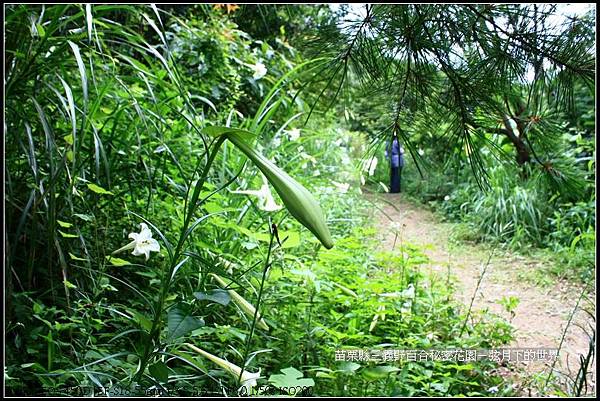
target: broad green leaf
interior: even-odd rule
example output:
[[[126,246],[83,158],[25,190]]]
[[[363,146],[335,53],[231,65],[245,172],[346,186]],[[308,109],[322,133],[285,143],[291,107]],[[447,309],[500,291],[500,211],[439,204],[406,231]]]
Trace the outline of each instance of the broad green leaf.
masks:
[[[217,137],[227,133],[235,133],[240,135],[246,138],[254,138],[256,135],[251,132],[246,130],[240,129],[221,126],[210,126],[202,129],[201,132],[205,134],[210,136]]]
[[[77,286],[71,283],[67,280],[66,279],[62,281],[64,282],[63,283],[65,287],[72,289],[77,288]]]
[[[21,366],[20,367],[24,369],[32,368],[32,370],[40,372],[46,372],[46,369],[40,364],[36,362],[32,362],[34,363],[29,363],[21,364]]]
[[[142,314],[134,310],[129,310],[127,311],[133,315],[133,319],[144,329],[148,331],[150,331],[152,326],[152,322]]]
[[[85,261],[87,261],[87,259],[82,258],[78,257],[73,254],[69,252],[69,255],[72,260]]]
[[[289,368],[282,369],[280,374],[271,375],[268,381],[275,386],[280,388],[282,387],[291,388],[289,387],[304,386],[311,387],[315,385],[314,380],[310,378],[303,378],[303,373],[292,367],[287,367]]]
[[[362,369],[361,374],[368,380],[373,380],[384,379],[390,374],[402,370],[396,367],[384,365],[385,366],[378,366],[370,368]]]
[[[208,202],[203,205],[204,209],[209,213],[216,213],[220,212],[224,210],[220,205],[215,202]]]
[[[59,230],[58,230],[62,237],[67,238],[77,238],[78,236],[73,234],[65,233]]]
[[[168,368],[164,363],[159,361],[149,366],[149,371],[152,376],[159,381],[159,382],[164,383],[168,382],[169,373],[169,369]]]
[[[36,25],[36,29],[40,37],[45,37],[46,33],[45,34],[45,30],[41,24],[37,23]]]
[[[108,191],[101,187],[97,185],[92,183],[88,183],[87,185],[89,189],[96,193],[101,194],[115,195],[112,192]]]
[[[94,217],[89,215],[83,214],[75,214],[73,215],[85,221],[87,221],[89,222],[94,220]]]
[[[168,338],[172,340],[183,336],[205,325],[202,319],[190,315],[186,307],[181,304],[172,307],[168,313]]]
[[[115,266],[121,266],[130,265],[131,263],[123,259],[122,259],[112,256],[107,255],[106,258],[108,262]]]
[[[361,365],[354,362],[348,361],[349,362],[344,362],[340,364],[338,371],[345,372],[349,373],[358,370],[361,366]]]
[[[231,297],[228,292],[229,291],[219,289],[215,289],[207,293],[199,292],[194,292],[194,296],[199,300],[207,300],[216,302],[222,305],[227,305],[231,301]]]

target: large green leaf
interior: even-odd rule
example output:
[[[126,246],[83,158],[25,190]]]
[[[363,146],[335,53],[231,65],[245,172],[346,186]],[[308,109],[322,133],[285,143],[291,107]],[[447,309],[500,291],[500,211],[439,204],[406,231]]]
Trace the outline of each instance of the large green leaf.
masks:
[[[315,385],[314,380],[310,378],[303,378],[303,373],[292,367],[289,367],[281,370],[281,374],[277,374],[271,375],[268,381],[275,386],[279,388],[289,388],[293,387],[302,386],[311,387]]]
[[[390,374],[400,371],[400,369],[394,366],[382,365],[384,366],[378,366],[370,368],[363,369],[361,373],[367,380],[371,381],[375,380],[384,379]]]
[[[101,187],[97,185],[92,183],[88,183],[87,185],[89,189],[96,193],[101,194],[114,195],[112,192],[108,191]]]
[[[215,289],[207,293],[201,292],[194,292],[194,296],[199,300],[207,300],[211,301],[216,302],[222,305],[228,305],[231,299],[231,297],[228,292],[228,291],[220,289]]]
[[[164,383],[168,382],[169,370],[167,366],[162,362],[159,361],[149,366],[149,371],[152,376],[160,382]]]
[[[168,339],[171,340],[181,337],[192,331],[204,326],[204,321],[200,318],[195,317],[190,314],[187,307],[181,303],[171,308],[168,313]]]
[[[210,126],[202,129],[202,133],[213,137],[217,137],[229,133],[233,133],[238,134],[245,138],[254,138],[255,134],[249,131],[241,129],[222,126]]]

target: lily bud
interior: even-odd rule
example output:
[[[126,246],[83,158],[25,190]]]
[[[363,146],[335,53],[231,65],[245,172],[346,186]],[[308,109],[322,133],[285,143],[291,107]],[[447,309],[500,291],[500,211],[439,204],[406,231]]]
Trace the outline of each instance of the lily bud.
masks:
[[[260,368],[258,373],[252,373],[245,370],[242,373],[242,369],[238,366],[228,361],[222,359],[199,348],[189,343],[185,343],[186,346],[194,351],[207,358],[218,365],[235,378],[237,379],[241,374],[241,384],[248,389],[257,385],[257,380],[260,376]]]
[[[295,180],[265,157],[250,146],[247,142],[243,140],[239,133],[231,131],[224,134],[227,138],[255,164],[259,168],[276,190],[291,215],[312,232],[323,245],[326,249],[331,249],[334,245],[321,208],[310,192]]]
[[[254,306],[247,301],[240,295],[234,290],[228,289],[228,292],[232,299],[242,310],[245,314],[251,318],[253,318],[256,310]],[[269,327],[259,313],[257,313],[257,326],[266,331],[269,331]],[[213,273],[210,273],[221,286],[223,288],[227,288],[227,283],[219,276]]]

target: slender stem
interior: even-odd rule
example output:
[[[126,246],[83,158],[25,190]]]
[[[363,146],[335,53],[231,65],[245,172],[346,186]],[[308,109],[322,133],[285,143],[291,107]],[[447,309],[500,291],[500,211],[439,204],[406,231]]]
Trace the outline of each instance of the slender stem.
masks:
[[[178,264],[182,253],[183,244],[185,240],[185,234],[191,221],[202,187],[205,182],[212,164],[221,145],[226,138],[221,135],[217,140],[208,158],[206,166],[203,170],[202,175],[197,183],[185,216],[180,237],[169,268],[167,276],[163,273],[161,281],[163,283],[161,292],[157,301],[157,305],[153,322],[150,332],[150,334],[145,343],[144,352],[139,369],[134,380],[138,383],[144,372],[150,358],[153,345],[159,339],[160,329],[160,322],[166,297],[170,288],[173,271]]]
[[[581,292],[581,293],[577,301],[575,306],[572,310],[564,330],[562,334],[561,338],[557,352],[557,358],[553,360],[551,367],[545,382],[543,390],[546,390],[551,377],[553,372],[561,350],[567,333],[569,329],[575,314],[577,312],[580,303],[587,291],[588,286]]]
[[[486,272],[494,252],[494,250],[491,251],[493,252],[491,252],[480,276],[478,279],[476,287],[473,295],[471,299],[469,307],[459,334],[459,337],[461,337],[466,327],[468,320],[470,316],[473,304],[481,283]]]
[[[258,313],[261,302],[264,287],[264,283],[266,279],[266,275],[270,266],[269,261],[273,245],[274,232],[275,231],[271,230],[270,234],[270,239],[268,251],[266,258],[259,290],[258,298],[254,314],[250,331],[246,344],[241,368],[240,373],[238,380],[237,386],[239,387],[241,383],[242,377],[246,364],[247,359],[249,352],[251,341],[255,328],[257,320]]]

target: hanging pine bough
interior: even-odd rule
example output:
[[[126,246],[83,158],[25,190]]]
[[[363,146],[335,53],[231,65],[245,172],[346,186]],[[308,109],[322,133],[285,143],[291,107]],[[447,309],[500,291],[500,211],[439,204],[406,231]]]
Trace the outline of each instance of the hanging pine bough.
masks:
[[[252,133],[245,130],[226,127],[215,126],[205,128],[202,132],[211,136],[218,136],[223,135],[250,159],[259,168],[276,190],[290,214],[315,235],[326,249],[331,249],[334,244],[323,214],[321,207],[309,191],[286,173],[254,149],[244,140],[243,136],[253,137]]]

